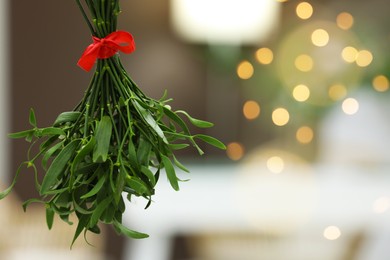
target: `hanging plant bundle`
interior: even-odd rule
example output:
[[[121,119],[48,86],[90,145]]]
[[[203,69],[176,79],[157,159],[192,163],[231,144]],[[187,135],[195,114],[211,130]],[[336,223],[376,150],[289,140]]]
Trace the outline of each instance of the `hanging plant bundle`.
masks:
[[[84,52],[77,65],[89,72],[95,64],[96,70],[82,100],[73,111],[61,113],[50,127],[38,128],[34,111],[30,111],[29,119],[32,129],[10,134],[11,138],[24,138],[31,144],[26,161],[19,166],[11,186],[0,194],[0,200],[8,195],[14,186],[21,171],[24,167],[33,168],[35,175],[35,185],[40,197],[28,200],[23,204],[24,210],[32,202],[44,203],[46,210],[46,219],[49,229],[53,226],[54,214],[70,224],[69,216],[74,214],[79,219],[72,244],[82,232],[92,231],[99,234],[99,223],[112,224],[118,232],[133,238],[144,238],[148,235],[128,229],[122,223],[122,215],[125,210],[124,196],[129,202],[132,196],[141,196],[147,200],[146,208],[150,205],[156,184],[161,174],[166,174],[172,189],[179,190],[179,181],[175,169],[188,170],[179,162],[174,152],[192,145],[200,154],[204,154],[196,141],[202,141],[225,150],[224,144],[212,137],[202,134],[191,134],[186,122],[201,128],[211,127],[212,123],[193,118],[184,111],[175,111],[167,104],[170,100],[164,95],[161,99],[156,100],[146,96],[128,75],[121,63],[118,52],[130,53],[136,49],[131,33],[116,30],[117,17],[120,12],[119,0],[87,0],[83,3],[75,0],[93,36],[93,42]],[[39,162],[45,174],[41,181],[38,177]]]

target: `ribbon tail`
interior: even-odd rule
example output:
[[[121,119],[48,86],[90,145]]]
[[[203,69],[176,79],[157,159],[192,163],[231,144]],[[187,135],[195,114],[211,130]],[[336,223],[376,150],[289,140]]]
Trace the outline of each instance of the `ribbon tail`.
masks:
[[[77,64],[77,65],[83,69],[88,72],[91,70],[94,65],[97,58],[98,58],[99,48],[100,47],[95,44],[92,44],[88,46],[82,55]]]

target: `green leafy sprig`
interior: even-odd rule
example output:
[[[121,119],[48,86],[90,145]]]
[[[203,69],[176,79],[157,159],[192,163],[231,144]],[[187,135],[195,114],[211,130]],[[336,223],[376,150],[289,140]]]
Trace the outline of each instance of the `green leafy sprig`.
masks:
[[[25,210],[30,203],[36,202],[43,203],[46,209],[46,219],[49,229],[53,226],[54,215],[58,215],[64,221],[72,225],[69,218],[72,213],[77,217],[78,221],[72,244],[83,231],[85,235],[88,231],[99,233],[99,223],[112,224],[119,233],[134,238],[144,238],[149,235],[128,229],[122,223],[122,215],[125,211],[124,196],[130,201],[132,196],[144,197],[147,201],[146,208],[150,206],[161,172],[165,172],[170,184],[174,190],[179,190],[179,181],[175,169],[188,170],[176,157],[174,152],[192,145],[200,154],[204,153],[196,141],[200,140],[224,150],[226,145],[214,138],[203,134],[191,134],[185,120],[200,128],[213,127],[212,123],[194,118],[184,111],[171,109],[166,93],[158,100],[147,97],[129,76],[122,65],[118,55],[105,59],[98,59],[95,72],[82,100],[73,111],[61,113],[51,126],[39,129],[34,111],[30,110],[29,121],[32,129],[10,134],[10,138],[25,138],[31,145],[28,151],[27,160],[20,165],[11,186],[0,194],[0,200],[8,195],[16,183],[19,174],[25,167],[33,169],[35,174],[35,186],[40,196],[26,201],[22,206]],[[87,0],[83,3],[75,0],[93,36],[102,38],[116,30],[117,17],[120,12],[119,0]],[[45,173],[41,182],[38,176],[39,161]]]

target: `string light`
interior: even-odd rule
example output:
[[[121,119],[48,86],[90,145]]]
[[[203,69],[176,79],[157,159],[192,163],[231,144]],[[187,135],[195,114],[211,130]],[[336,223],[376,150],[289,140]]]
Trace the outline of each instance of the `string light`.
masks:
[[[389,81],[387,77],[383,75],[378,75],[373,79],[372,84],[374,89],[379,92],[384,92],[388,90],[389,88]]]
[[[250,78],[253,76],[254,70],[253,65],[248,61],[242,61],[237,67],[237,73],[238,77],[245,80]]]
[[[309,88],[305,85],[304,84],[300,84],[295,87],[294,87],[293,91],[293,95],[294,99],[300,102],[303,102],[307,100],[310,96],[310,92]]]
[[[309,143],[313,140],[314,134],[312,128],[311,128],[307,126],[303,126],[299,128],[296,133],[296,137],[297,141],[303,144],[307,144]]]
[[[298,4],[296,8],[296,13],[299,18],[304,20],[308,19],[312,16],[313,12],[313,8],[311,4],[307,2],[302,2]]]
[[[352,15],[350,13],[346,12],[343,12],[337,15],[336,22],[339,28],[344,29],[342,30],[347,30],[351,28],[352,27],[354,23],[354,19]]]
[[[268,170],[276,174],[281,173],[284,169],[285,165],[284,161],[281,157],[277,156],[273,156],[269,158],[266,163]]]
[[[272,116],[273,123],[278,126],[282,126],[286,125],[289,121],[290,116],[288,111],[284,108],[278,108],[273,111]]]
[[[367,50],[362,50],[357,53],[356,62],[356,64],[360,67],[366,67],[371,64],[372,60],[373,60],[373,56],[371,52]]]
[[[359,108],[359,104],[357,100],[353,98],[346,98],[342,103],[342,109],[344,113],[348,115],[352,115],[358,112]]]
[[[271,49],[267,48],[261,48],[257,50],[255,55],[258,62],[262,64],[268,65],[268,64],[272,63],[273,59],[273,53]]]
[[[356,61],[358,54],[358,53],[357,49],[351,46],[348,46],[343,49],[341,54],[344,61],[349,62],[347,63],[352,63]]]
[[[244,147],[241,143],[237,142],[232,142],[228,144],[227,147],[226,151],[227,155],[231,160],[236,161],[240,160],[244,155],[245,151],[244,152]]]
[[[243,107],[243,113],[246,119],[251,120],[253,120],[257,118],[260,114],[260,106],[256,101],[250,100],[248,101],[246,101]]]
[[[327,45],[329,41],[329,35],[327,31],[323,29],[317,29],[311,34],[311,38],[312,42],[315,46],[322,47]]]
[[[334,240],[338,239],[341,235],[341,233],[340,229],[336,226],[329,226],[325,228],[323,234],[324,237],[329,240]]]
[[[334,84],[330,86],[328,92],[329,98],[335,101],[339,100],[343,98],[347,95],[347,88],[342,84]]]
[[[300,55],[295,59],[295,67],[299,70],[303,72],[307,72],[311,71],[313,67],[313,63],[314,63],[312,58],[311,57],[311,56],[304,54]]]

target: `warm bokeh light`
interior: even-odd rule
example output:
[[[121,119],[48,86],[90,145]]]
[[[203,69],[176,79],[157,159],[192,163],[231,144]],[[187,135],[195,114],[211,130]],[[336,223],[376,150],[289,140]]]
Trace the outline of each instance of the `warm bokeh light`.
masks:
[[[358,53],[357,49],[351,46],[348,46],[343,49],[341,54],[344,61],[349,62],[347,63],[352,63],[356,61],[358,54]]]
[[[375,200],[372,206],[374,213],[380,214],[385,212],[389,210],[390,206],[390,198],[385,196],[381,197],[380,197]]]
[[[289,121],[290,117],[289,112],[284,108],[278,108],[274,110],[272,114],[272,120],[274,124],[278,126],[282,126],[286,125]]]
[[[326,239],[330,240],[334,240],[338,239],[341,235],[341,233],[340,229],[336,226],[328,226],[328,227],[324,229],[323,235]]]
[[[242,61],[237,67],[237,73],[238,77],[245,80],[250,78],[253,76],[254,70],[253,65],[248,61]]]
[[[342,103],[342,109],[344,113],[348,115],[352,115],[358,112],[359,108],[359,104],[357,100],[353,98],[346,98]]]
[[[281,157],[277,156],[273,156],[269,158],[266,163],[269,171],[276,174],[281,173],[284,169],[285,164],[283,159]]]
[[[226,151],[227,155],[231,160],[236,161],[241,159],[244,155],[245,151],[244,150],[244,146],[240,143],[236,142],[232,142],[228,144],[227,143],[227,147]]]
[[[345,85],[341,84],[334,84],[329,87],[328,94],[331,100],[335,101],[339,100],[343,98],[347,95],[347,89]]]
[[[336,19],[336,24],[337,22],[338,27],[344,30],[348,30],[349,29],[353,26],[354,22],[354,18],[353,17],[350,13],[346,12],[343,12],[339,14]]]
[[[371,52],[367,50],[362,50],[358,52],[356,59],[356,64],[360,67],[366,67],[370,65],[373,59],[373,56]]]
[[[326,30],[322,29],[316,29],[311,35],[311,40],[314,45],[320,47],[326,46],[328,44],[329,40],[329,34]]]
[[[307,126],[303,126],[299,128],[296,133],[296,137],[297,141],[303,144],[307,144],[311,142],[312,141],[314,136],[314,132],[313,132],[312,128],[311,128]]]
[[[307,100],[310,96],[310,92],[309,88],[306,85],[300,84],[295,87],[294,87],[293,91],[293,95],[294,99],[300,102],[303,102]]]
[[[256,101],[250,100],[248,101],[246,101],[243,107],[243,113],[246,119],[251,120],[253,120],[257,118],[260,114],[260,106]]]
[[[295,67],[299,70],[303,72],[307,72],[311,71],[313,67],[313,63],[314,63],[312,58],[311,57],[311,56],[304,54],[300,55],[295,59]]]
[[[261,48],[256,51],[256,58],[259,63],[264,64],[266,65],[271,63],[273,60],[273,51],[271,49],[267,48]]]
[[[373,79],[372,84],[374,89],[379,92],[384,92],[388,90],[389,88],[389,81],[387,77],[383,75],[378,75]]]
[[[309,19],[312,16],[313,12],[313,8],[311,4],[307,2],[302,2],[298,4],[296,8],[296,13],[298,17],[305,20],[305,19]]]

